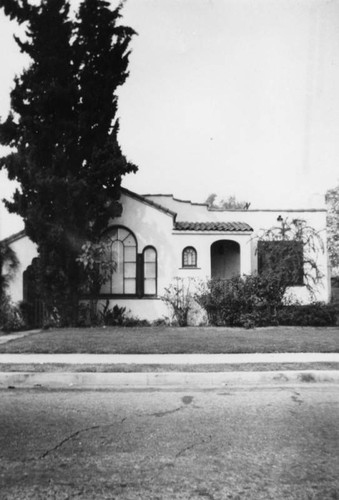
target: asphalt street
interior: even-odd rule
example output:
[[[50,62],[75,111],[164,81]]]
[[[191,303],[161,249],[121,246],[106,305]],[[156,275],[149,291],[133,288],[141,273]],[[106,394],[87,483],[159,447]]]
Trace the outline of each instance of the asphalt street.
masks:
[[[252,499],[339,500],[339,385],[305,384],[299,386],[226,388],[210,390],[187,389],[181,390],[151,390],[82,391],[0,390],[0,500],[47,499],[124,499],[168,500],[187,499],[199,500]]]

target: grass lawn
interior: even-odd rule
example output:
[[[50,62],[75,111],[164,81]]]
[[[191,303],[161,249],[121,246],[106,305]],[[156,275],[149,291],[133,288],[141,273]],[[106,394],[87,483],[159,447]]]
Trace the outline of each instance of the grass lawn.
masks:
[[[0,345],[0,353],[78,353],[131,354],[220,353],[244,353],[303,352],[339,352],[339,327],[271,327],[248,330],[239,328],[211,327],[189,327],[185,328],[163,327],[146,327],[138,328],[116,327],[97,328],[57,329],[38,332]]]

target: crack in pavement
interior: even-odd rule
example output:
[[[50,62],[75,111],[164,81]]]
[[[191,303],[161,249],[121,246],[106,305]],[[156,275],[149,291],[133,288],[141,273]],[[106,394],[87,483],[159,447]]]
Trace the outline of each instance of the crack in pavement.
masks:
[[[139,413],[135,414],[136,419],[137,418],[152,417],[161,417],[178,412],[179,411],[186,409],[186,407],[185,406],[181,406],[171,410],[166,410],[157,412],[149,413]]]
[[[52,448],[48,450],[38,457],[37,457],[39,460],[44,458],[51,453],[59,448],[64,444],[75,437],[84,432],[86,432],[90,430],[97,429],[101,427],[100,425],[97,425],[93,426],[78,430],[69,436],[65,438],[55,446]]]
[[[37,457],[33,457],[29,460],[39,460],[43,459],[55,451],[60,448],[66,443],[71,440],[75,438],[82,433],[101,428],[110,427],[118,424],[117,423],[114,423],[110,424],[100,424],[87,427],[76,431],[71,434],[63,439],[52,448],[48,449],[44,453]],[[187,404],[191,403],[191,400],[184,400],[185,406],[180,406],[171,410],[166,410],[164,411],[151,413],[142,415],[143,414],[135,415],[138,417],[161,417],[178,412],[185,409]],[[207,441],[205,439],[201,441],[188,446],[183,449],[176,454],[176,458],[180,457],[183,454],[190,449],[200,444],[202,444]],[[124,417],[119,423],[121,425],[128,417]],[[211,436],[209,436],[209,437],[211,441]]]
[[[62,446],[67,442],[78,436],[79,434],[90,431],[91,430],[108,427],[111,427],[118,424],[116,423],[111,423],[113,424],[108,424],[94,425],[77,431],[65,438],[52,448],[47,450],[41,455],[30,460],[40,460],[44,458],[54,451],[58,449]],[[121,425],[127,418],[128,417],[124,417],[119,423]]]
[[[156,412],[151,414],[147,414],[147,416],[153,417],[152,416],[158,417],[162,417],[166,415],[175,413],[185,408],[186,407],[181,406],[172,410],[168,410],[160,412]]]
[[[201,441],[195,442],[190,445],[187,446],[178,452],[175,456],[175,458],[178,458],[183,455],[186,451],[190,450],[199,445],[203,444],[207,442],[207,439],[202,439]],[[212,438],[211,434],[209,437],[208,435],[208,441],[211,442]]]

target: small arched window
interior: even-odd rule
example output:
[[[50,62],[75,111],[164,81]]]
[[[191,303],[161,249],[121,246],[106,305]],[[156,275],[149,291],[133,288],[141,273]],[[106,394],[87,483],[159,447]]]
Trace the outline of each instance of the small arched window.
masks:
[[[182,267],[186,268],[197,267],[197,253],[194,247],[187,247],[183,250],[182,257]]]
[[[143,268],[144,290],[144,295],[157,295],[157,253],[155,248],[151,247],[146,247],[143,252]]]
[[[105,257],[116,263],[116,268],[111,277],[102,287],[101,293],[116,294],[136,294],[136,273],[137,245],[136,240],[133,234],[127,229],[123,227],[116,227],[109,230],[104,236],[105,241],[108,242],[108,255]]]

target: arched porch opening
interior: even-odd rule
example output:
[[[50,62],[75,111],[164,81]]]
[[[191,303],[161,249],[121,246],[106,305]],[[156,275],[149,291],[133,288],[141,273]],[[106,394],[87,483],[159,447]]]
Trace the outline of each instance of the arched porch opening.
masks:
[[[211,278],[224,279],[228,279],[240,275],[240,244],[232,240],[218,240],[211,245]]]

